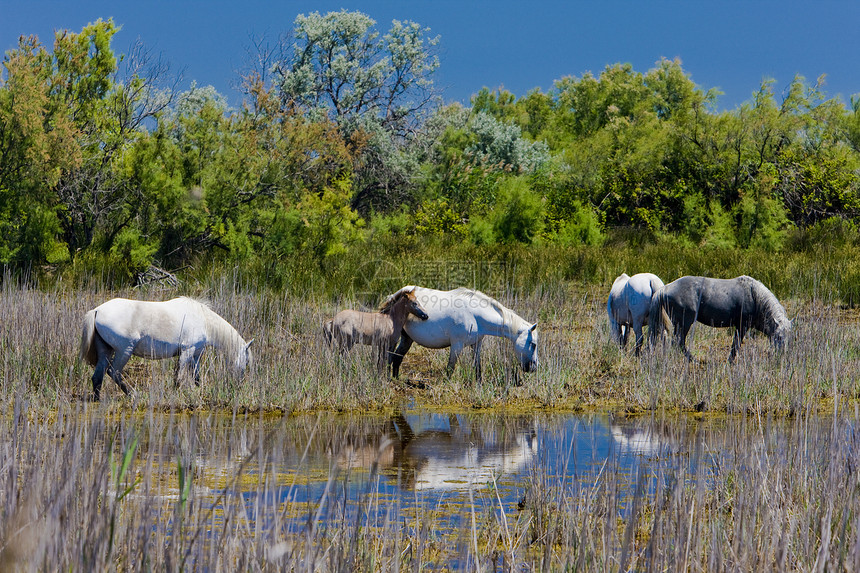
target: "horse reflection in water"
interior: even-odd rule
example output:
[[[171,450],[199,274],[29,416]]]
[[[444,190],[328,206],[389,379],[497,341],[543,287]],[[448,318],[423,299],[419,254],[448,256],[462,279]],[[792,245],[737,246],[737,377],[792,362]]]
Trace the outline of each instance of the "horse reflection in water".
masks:
[[[631,454],[649,457],[660,457],[669,456],[694,448],[701,438],[698,425],[689,427],[679,422],[674,423],[650,418],[638,418],[628,419],[611,416],[609,424],[610,433],[617,451],[622,454]]]
[[[406,489],[427,490],[466,489],[474,485],[491,483],[503,474],[512,474],[525,470],[538,453],[538,439],[532,420],[522,419],[514,422],[485,424],[470,420],[464,428],[456,415],[449,415],[449,430],[429,429],[415,432],[403,414],[397,414],[387,421],[379,433],[348,440],[337,456],[338,465],[343,469],[375,467],[380,471],[400,480],[400,484]]]

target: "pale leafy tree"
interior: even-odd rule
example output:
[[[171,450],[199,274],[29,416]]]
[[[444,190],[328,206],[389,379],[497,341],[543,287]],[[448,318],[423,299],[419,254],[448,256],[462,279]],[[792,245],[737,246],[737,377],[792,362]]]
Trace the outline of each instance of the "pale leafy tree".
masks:
[[[432,52],[439,39],[426,36],[428,31],[413,22],[394,20],[388,33],[381,35],[375,28],[376,22],[364,13],[343,11],[324,14],[300,15],[295,21],[292,52],[274,66],[274,80],[280,91],[283,106],[301,108],[318,117],[325,116],[336,122],[345,140],[351,145],[355,158],[355,191],[352,204],[361,211],[384,210],[404,201],[406,188],[411,184],[414,161],[407,157],[410,144],[417,134],[425,114],[436,100],[431,77],[440,64]]]
[[[522,138],[521,128],[515,124],[499,121],[487,113],[478,113],[470,122],[471,129],[475,135],[475,143],[466,148],[466,153],[472,156],[477,162],[515,172],[534,172],[549,161],[550,155],[546,143],[542,141],[530,142]]]
[[[275,71],[284,101],[323,111],[337,122],[349,117],[370,115],[380,120],[386,129],[400,129],[433,99],[431,74],[439,67],[438,59],[427,51],[438,43],[436,38],[425,38],[425,31],[417,23],[394,21],[389,32],[382,37],[374,28],[376,22],[364,13],[343,11],[322,15],[318,13],[298,16],[295,22],[293,54],[289,60],[277,64]]]

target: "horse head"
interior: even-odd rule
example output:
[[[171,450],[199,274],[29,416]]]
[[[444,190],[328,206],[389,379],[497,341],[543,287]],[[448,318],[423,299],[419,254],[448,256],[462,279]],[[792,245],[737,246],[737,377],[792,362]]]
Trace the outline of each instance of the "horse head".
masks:
[[[782,351],[786,347],[793,325],[793,320],[787,320],[778,325],[771,336],[771,342],[778,351]]]
[[[425,310],[418,301],[416,294],[414,292],[414,287],[406,287],[387,297],[378,311],[383,314],[391,314],[395,312],[400,316],[405,316],[407,314],[412,314],[422,320],[426,320],[429,316]]]
[[[524,372],[531,372],[536,370],[538,366],[538,354],[537,350],[538,340],[538,334],[536,331],[537,323],[534,324],[522,330],[518,335],[514,345],[516,354]]]
[[[420,304],[414,292],[408,292],[402,297],[406,299],[406,308],[407,312],[414,315],[422,320],[426,320],[430,317]]]
[[[250,367],[252,363],[252,355],[250,349],[251,344],[254,342],[254,338],[246,343],[242,344],[235,362],[234,369],[239,376],[243,375],[246,369]]]

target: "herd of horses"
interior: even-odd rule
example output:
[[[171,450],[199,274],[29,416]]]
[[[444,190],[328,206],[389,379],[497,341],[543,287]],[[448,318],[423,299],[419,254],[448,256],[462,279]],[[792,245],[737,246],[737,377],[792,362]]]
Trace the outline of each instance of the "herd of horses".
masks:
[[[450,375],[465,347],[473,348],[476,379],[481,379],[481,347],[485,336],[504,337],[513,342],[514,352],[525,373],[538,369],[538,324],[529,322],[488,295],[466,287],[445,291],[409,285],[388,296],[378,312],[343,310],[322,326],[327,343],[345,353],[355,344],[373,345],[379,369],[389,368],[396,379],[403,359],[413,343],[432,349],[450,348],[447,370]],[[713,327],[736,327],[729,360],[733,361],[749,328],[765,333],[776,347],[782,349],[793,326],[779,300],[760,282],[746,275],[728,280],[688,275],[666,285],[654,274],[642,273],[630,277],[624,273],[614,281],[606,304],[613,339],[624,348],[632,327],[638,356],[644,343],[643,326],[649,326],[649,341],[655,342],[668,330],[688,360],[693,360],[685,342],[691,327],[696,321]],[[122,379],[122,370],[132,355],[158,360],[179,356],[175,375],[178,384],[180,371],[190,370],[199,385],[199,361],[205,348],[211,346],[224,352],[234,373],[240,377],[251,362],[251,341],[246,342],[233,327],[203,302],[185,296],[162,302],[152,302],[115,298],[87,312],[84,318],[80,357],[95,368],[92,378],[93,398],[99,401],[104,375],[108,374],[126,395],[130,391]]]

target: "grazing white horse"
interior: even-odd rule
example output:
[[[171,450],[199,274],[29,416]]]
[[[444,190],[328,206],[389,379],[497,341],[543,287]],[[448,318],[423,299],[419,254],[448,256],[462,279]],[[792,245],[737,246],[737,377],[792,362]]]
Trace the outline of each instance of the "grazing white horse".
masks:
[[[86,313],[83,323],[80,357],[95,368],[92,378],[94,398],[98,402],[103,379],[106,371],[125,393],[129,395],[129,389],[122,380],[122,370],[132,355],[153,359],[161,359],[179,356],[176,372],[176,382],[181,368],[193,368],[195,382],[199,384],[199,360],[205,348],[211,346],[224,350],[233,360],[231,366],[236,374],[241,375],[251,361],[250,342],[246,342],[232,326],[204,303],[186,296],[162,302],[139,301],[120,298],[112,299]]]
[[[639,273],[631,277],[624,273],[613,282],[607,303],[607,310],[609,317],[612,339],[624,349],[626,345],[631,326],[636,336],[635,355],[639,355],[644,341],[643,332],[643,326],[649,324],[649,310],[652,298],[658,289],[664,286],[663,281],[654,274],[646,273]],[[648,327],[654,328],[654,324]]]
[[[536,330],[537,323],[530,323],[494,299],[479,291],[463,288],[447,291],[442,291],[416,286],[407,286],[399,290],[414,292],[419,302],[428,314],[427,320],[417,320],[410,316],[404,325],[399,345],[391,357],[393,368],[393,376],[397,377],[402,359],[414,341],[425,347],[437,349],[451,347],[446,371],[451,374],[463,349],[467,346],[474,348],[474,362],[477,381],[481,379],[480,351],[484,336],[504,337],[514,342],[515,353],[524,371],[529,372],[536,370],[538,365],[538,334]]]

